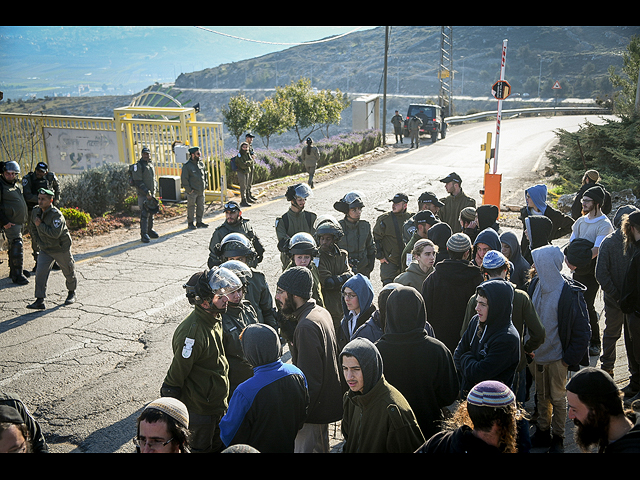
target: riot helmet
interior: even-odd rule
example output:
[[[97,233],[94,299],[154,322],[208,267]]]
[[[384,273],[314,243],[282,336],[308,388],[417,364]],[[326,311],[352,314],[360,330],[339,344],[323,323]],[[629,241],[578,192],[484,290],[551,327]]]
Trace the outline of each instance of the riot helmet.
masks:
[[[3,171],[9,172],[13,172],[17,174],[20,174],[21,170],[19,164],[15,161],[12,160],[4,163]]]
[[[240,261],[236,260],[229,260],[220,265],[220,267],[225,268],[233,272],[241,281],[244,287],[246,286],[253,274],[252,271],[248,265]]]
[[[290,256],[297,255],[310,255],[314,257],[318,255],[317,245],[312,235],[306,232],[299,232],[292,236],[288,245],[288,252]]]
[[[313,196],[313,192],[308,184],[300,183],[289,187],[288,188],[285,194],[285,198],[290,202],[295,200],[299,198],[306,199]]]
[[[358,191],[353,191],[348,193],[340,200],[334,203],[334,208],[344,214],[348,214],[349,209],[356,208],[362,208],[366,205],[364,203],[365,197],[363,193]]]
[[[156,214],[159,212],[160,208],[160,203],[158,199],[154,197],[150,198],[152,199],[146,198],[143,203],[143,208],[150,214]]]
[[[249,239],[245,235],[235,232],[226,235],[222,240],[219,246],[220,256],[228,258],[243,256],[249,260],[254,258],[256,253]]]
[[[341,226],[339,222],[333,216],[329,215],[322,215],[317,218],[314,226],[315,228],[315,235],[318,239],[321,235],[325,235],[329,234],[334,236],[336,243],[343,235],[343,231]]]

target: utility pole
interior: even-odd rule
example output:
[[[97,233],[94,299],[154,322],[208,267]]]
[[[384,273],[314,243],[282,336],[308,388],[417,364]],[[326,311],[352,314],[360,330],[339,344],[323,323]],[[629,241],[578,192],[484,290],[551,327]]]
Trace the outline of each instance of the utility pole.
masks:
[[[389,42],[389,26],[385,26],[385,45],[384,68],[384,76],[383,99],[383,112],[382,135],[383,145],[386,145],[386,116],[387,112],[386,108],[387,90],[387,62]]]

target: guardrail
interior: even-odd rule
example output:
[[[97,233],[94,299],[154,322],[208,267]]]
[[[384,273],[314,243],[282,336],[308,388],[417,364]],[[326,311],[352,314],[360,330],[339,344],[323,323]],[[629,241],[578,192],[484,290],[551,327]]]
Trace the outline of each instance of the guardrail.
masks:
[[[583,112],[587,111],[593,113],[612,113],[609,109],[598,107],[541,107],[537,108],[527,108],[503,110],[501,115],[515,115],[533,113],[541,113],[564,112],[572,111],[576,112]],[[464,116],[460,116],[446,117],[444,122],[448,124],[480,119],[497,115],[497,110],[492,111],[486,111]]]

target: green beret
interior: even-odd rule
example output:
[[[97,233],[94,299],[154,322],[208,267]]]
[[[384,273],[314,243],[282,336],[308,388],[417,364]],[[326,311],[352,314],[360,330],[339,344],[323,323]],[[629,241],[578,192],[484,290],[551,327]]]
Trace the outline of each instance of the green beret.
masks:
[[[55,195],[54,192],[48,189],[42,188],[40,188],[38,192],[40,194],[42,194],[47,195],[52,197]]]

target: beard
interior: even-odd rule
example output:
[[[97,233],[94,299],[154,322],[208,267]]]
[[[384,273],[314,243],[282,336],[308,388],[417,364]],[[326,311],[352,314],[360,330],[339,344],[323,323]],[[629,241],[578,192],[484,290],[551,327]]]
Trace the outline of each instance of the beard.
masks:
[[[573,421],[576,428],[575,430],[574,437],[577,445],[584,451],[588,451],[595,446],[604,446],[608,444],[608,431],[609,423],[608,416],[600,416],[590,410],[587,417],[586,423],[581,422],[575,418]]]
[[[287,296],[286,300],[285,300],[284,304],[277,300],[276,301],[277,306],[279,311],[283,314],[287,316],[292,315],[295,311],[297,309],[295,304],[290,296]]]

